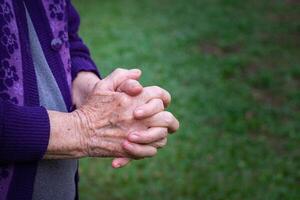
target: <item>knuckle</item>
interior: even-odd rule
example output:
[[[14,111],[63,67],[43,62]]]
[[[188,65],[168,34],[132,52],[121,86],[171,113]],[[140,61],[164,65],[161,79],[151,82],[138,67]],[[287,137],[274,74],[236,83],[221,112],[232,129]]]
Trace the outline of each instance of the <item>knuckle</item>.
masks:
[[[162,128],[161,131],[162,138],[166,138],[168,135],[168,129],[166,128]]]
[[[162,89],[158,86],[152,86],[148,87],[150,91],[151,92],[157,94],[155,95],[161,96],[163,93]]]
[[[143,88],[145,89],[143,90],[147,95],[152,93],[153,91],[153,86],[148,86]]]
[[[120,69],[118,68],[114,70],[112,74],[119,74],[120,73]]]
[[[93,92],[98,92],[102,90],[104,89],[102,88],[104,88],[106,84],[106,80],[105,79],[101,81],[98,81],[93,88]]]
[[[125,69],[119,67],[115,69],[116,72],[120,72],[124,70]]]
[[[121,106],[126,107],[130,104],[130,99],[126,94],[122,93],[120,93],[119,96],[119,102]]]
[[[101,85],[104,84],[102,83],[106,81],[104,80],[100,81],[98,81],[95,85],[96,88],[101,87]]]
[[[157,86],[153,86],[155,87],[155,90],[160,97],[162,97],[164,95],[164,91],[161,87]]]
[[[164,110],[164,104],[162,100],[159,100],[160,105],[159,105],[161,110]]]
[[[115,74],[119,74],[125,71],[123,68],[116,68],[114,71]]]
[[[131,156],[135,158],[135,157],[139,157],[140,150],[139,149],[135,144],[131,144],[130,146],[126,146],[126,152]]]
[[[152,89],[156,91],[160,90],[160,87],[158,86],[152,86]]]
[[[161,110],[162,109],[164,109],[164,105],[162,100],[160,99],[155,99],[154,101],[156,106]]]
[[[156,131],[155,136],[156,137],[152,139],[154,140],[160,140],[166,138],[168,133],[168,129],[166,128],[158,128],[154,131]]]
[[[169,112],[167,111],[165,111],[163,115],[164,119],[167,124],[171,124],[173,121],[173,117],[174,119],[173,115]]]
[[[163,106],[164,104],[162,100],[160,99],[154,99],[155,103],[160,106]]]

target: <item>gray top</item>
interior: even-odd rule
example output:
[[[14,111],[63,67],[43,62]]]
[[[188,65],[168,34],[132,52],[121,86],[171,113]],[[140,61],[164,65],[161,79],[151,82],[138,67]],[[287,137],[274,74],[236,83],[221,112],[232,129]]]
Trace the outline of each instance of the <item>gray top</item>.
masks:
[[[76,192],[75,179],[75,175],[77,170],[78,162],[77,160],[43,160],[38,163],[37,173],[35,179],[33,193],[33,200],[74,200]],[[67,110],[61,93],[45,57],[32,22],[27,11],[27,20],[29,35],[31,50],[37,81],[40,105],[41,105],[50,110],[54,110],[58,111],[67,112]]]

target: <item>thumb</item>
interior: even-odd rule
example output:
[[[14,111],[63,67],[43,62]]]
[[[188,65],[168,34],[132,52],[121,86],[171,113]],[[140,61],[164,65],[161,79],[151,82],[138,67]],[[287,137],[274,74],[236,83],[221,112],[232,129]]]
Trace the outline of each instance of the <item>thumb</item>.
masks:
[[[137,80],[129,79],[121,83],[121,84],[117,89],[116,91],[119,92],[123,92],[131,96],[135,96],[141,93],[143,89],[143,87]]]
[[[137,69],[130,69],[132,70],[123,69],[117,68],[119,69],[114,70],[110,75],[105,78],[106,81],[105,81],[107,89],[111,91],[115,91],[120,87],[123,82],[129,79],[138,80],[140,77],[142,73],[141,74],[141,70]]]

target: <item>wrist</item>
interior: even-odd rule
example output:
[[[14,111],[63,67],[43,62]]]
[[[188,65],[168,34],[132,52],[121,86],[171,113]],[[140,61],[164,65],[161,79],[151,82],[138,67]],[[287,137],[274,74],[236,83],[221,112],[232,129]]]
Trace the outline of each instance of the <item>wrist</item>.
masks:
[[[72,95],[73,103],[77,106],[79,107],[83,103],[86,98],[90,93],[93,89],[97,82],[101,80],[97,75],[92,72],[82,71],[80,72],[79,72],[74,80],[73,79],[72,86]]]
[[[87,118],[84,113],[79,109],[77,109],[70,113],[70,116],[74,125],[76,131],[74,137],[75,137],[77,142],[74,147],[75,147],[77,156],[82,157],[87,157],[89,156],[88,139],[89,131],[93,130],[90,127],[89,122],[87,119]]]
[[[74,113],[66,113],[54,111],[48,111],[50,121],[50,125],[51,129],[49,142],[46,154],[44,158],[47,159],[69,159],[80,158],[85,156],[84,151],[84,146],[82,146],[81,132],[78,126],[79,125],[78,118]]]

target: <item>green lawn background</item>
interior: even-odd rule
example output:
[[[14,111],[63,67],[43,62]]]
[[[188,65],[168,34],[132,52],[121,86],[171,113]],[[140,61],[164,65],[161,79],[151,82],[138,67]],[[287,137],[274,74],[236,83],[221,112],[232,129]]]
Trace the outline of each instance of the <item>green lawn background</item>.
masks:
[[[163,200],[174,199],[179,200],[220,199],[300,199],[300,88],[300,2],[295,0],[269,0],[259,1],[249,0],[243,1],[230,0],[73,0],[80,14],[82,23],[80,32],[103,76],[107,75],[116,67],[132,68],[137,66],[143,70],[142,85],[158,85],[168,89],[174,98],[170,109],[181,121],[180,131],[174,135],[170,136],[167,147],[161,150],[155,158],[134,162],[122,169],[113,170],[110,165],[111,159],[85,159],[80,162],[80,199],[103,199],[107,200],[128,199]]]

